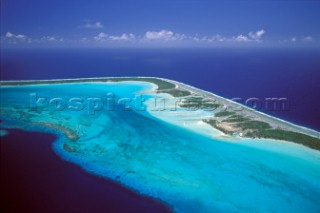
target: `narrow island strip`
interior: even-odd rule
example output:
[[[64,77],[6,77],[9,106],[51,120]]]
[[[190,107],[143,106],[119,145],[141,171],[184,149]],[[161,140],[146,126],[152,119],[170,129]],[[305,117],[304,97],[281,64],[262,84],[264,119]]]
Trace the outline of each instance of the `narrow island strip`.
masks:
[[[163,78],[147,77],[106,77],[104,78],[67,79],[47,80],[15,81],[1,81],[0,86],[21,86],[26,85],[49,84],[74,83],[94,83],[123,82],[130,81],[145,82],[154,84],[158,87],[154,92],[159,94],[164,93],[170,95],[175,98],[180,98],[179,107],[188,109],[193,108],[211,110],[213,114],[209,117],[200,121],[207,124],[213,128],[220,131],[224,134],[233,137],[255,138],[272,139],[292,142],[297,143],[316,150],[320,150],[320,133],[314,130],[308,129],[257,111],[248,107],[219,96],[179,82]],[[66,129],[65,131],[68,136],[77,141],[78,137],[72,130]],[[64,129],[62,126],[52,127],[59,129]],[[238,110],[240,106],[243,110]]]

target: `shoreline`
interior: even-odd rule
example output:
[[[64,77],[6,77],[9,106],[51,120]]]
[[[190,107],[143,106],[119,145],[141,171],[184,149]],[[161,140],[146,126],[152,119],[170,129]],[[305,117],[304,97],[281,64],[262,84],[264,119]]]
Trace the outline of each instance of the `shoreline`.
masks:
[[[143,115],[149,113],[149,109],[143,112],[123,113],[110,113],[104,112],[90,118],[84,114],[79,117],[61,113],[32,115],[42,121],[46,121],[75,129],[76,125],[82,125],[83,129],[77,129],[83,133],[82,140],[71,141],[61,132],[61,128],[54,129],[40,125],[36,127],[58,132],[62,139],[53,144],[53,151],[65,161],[78,165],[87,173],[119,182],[130,189],[137,191],[139,195],[147,195],[171,206],[175,212],[184,212],[191,207],[195,210],[210,208],[224,209],[226,203],[231,211],[240,210],[244,206],[257,210],[261,207],[252,207],[252,196],[254,195],[258,202],[269,204],[275,203],[273,198],[269,203],[268,197],[263,196],[269,192],[281,202],[287,211],[294,208],[300,208],[296,201],[293,207],[286,199],[285,195],[278,196],[280,188],[287,191],[293,195],[292,201],[301,200],[300,206],[318,208],[312,202],[317,193],[313,193],[313,184],[317,185],[319,165],[319,151],[296,143],[287,143],[283,141],[277,141],[241,138],[236,135],[227,135],[227,139],[221,138],[209,138],[202,134],[197,134],[184,128],[181,121],[185,119],[194,124],[203,116],[202,112],[187,112],[188,108],[179,106],[177,113],[164,113],[163,115],[177,120],[179,126],[156,117],[149,118]],[[127,83],[130,80],[126,79],[125,84],[113,82],[104,86],[100,80],[98,85],[94,83],[67,84],[63,87],[52,85],[44,87],[45,91],[52,90],[53,94],[63,94],[67,97],[90,90],[92,95],[97,95],[96,91],[101,91],[103,95],[107,91],[116,91],[122,97],[126,95],[144,94],[148,97],[170,98],[175,96],[162,90],[151,91],[152,85],[144,79],[142,83],[136,81]],[[8,99],[9,109],[16,97],[25,97],[29,92],[26,87],[20,87],[20,91],[25,91],[21,96],[4,96],[3,100]],[[198,128],[205,127],[219,134],[218,130],[203,122],[199,122]],[[27,109],[25,103],[21,102],[21,108],[13,108],[17,115]],[[241,202],[234,190],[242,192],[245,199]],[[246,188],[241,187],[251,184],[254,190],[248,192]],[[35,85],[30,91],[41,91],[39,87]],[[215,194],[218,185],[225,197],[219,193]],[[176,84],[159,85],[163,88],[176,85]],[[310,198],[302,197],[298,196],[310,194]],[[15,92],[16,86],[7,90]],[[10,115],[9,111],[2,111]],[[69,93],[64,93],[67,88]],[[291,184],[296,186],[291,189]],[[269,162],[278,162],[273,164]]]
[[[242,121],[236,121],[236,123],[225,122],[229,116],[223,116],[221,120],[214,117],[217,111],[211,112],[212,117],[208,119],[200,119],[197,123],[203,122],[213,129],[221,132],[221,136],[224,135],[234,138],[238,135],[244,138],[260,138],[282,140],[301,144],[314,149],[320,150],[320,139],[320,133],[316,130],[301,126],[250,108],[246,106],[212,93],[181,82],[163,78],[151,77],[101,77],[99,78],[89,78],[67,79],[36,80],[18,81],[0,81],[0,86],[38,85],[73,83],[108,83],[131,82],[144,82],[152,84],[152,89],[147,91],[142,91],[138,94],[144,94],[161,93],[166,94],[174,98],[189,98],[195,96],[199,96],[203,99],[207,98],[213,100],[218,101],[218,105],[217,109],[223,110],[223,106],[227,106],[228,112],[230,111],[236,115],[247,119],[254,123],[248,123],[251,127],[248,129],[242,125],[248,125]],[[270,125],[265,129],[257,130],[255,126],[251,125]],[[241,112],[237,112],[232,108],[240,107],[242,108]],[[188,108],[188,106],[177,106],[180,108]],[[174,125],[186,126],[184,121],[184,123]],[[157,117],[161,120],[161,115]],[[296,137],[301,138],[297,141]],[[153,117],[152,113],[148,113]]]
[[[81,78],[71,78],[61,79],[29,80],[12,80],[0,81],[0,86],[13,86],[9,84],[16,84],[23,83],[32,84],[36,83],[37,84],[40,82],[46,82],[44,83],[39,83],[42,84],[49,84],[56,81],[61,81],[61,83],[69,83],[64,81],[72,81],[75,83],[81,83],[84,81],[93,80],[98,82],[91,82],[94,83],[105,83],[104,80],[112,79],[116,79],[120,78],[125,79],[129,78],[146,79],[157,79],[173,83],[173,84],[182,86],[195,91],[199,93],[202,93],[206,95],[221,99],[232,104],[238,105],[245,108],[245,109],[253,111],[255,113],[261,114],[262,116],[266,116],[292,126],[310,131],[316,134],[320,137],[320,133],[316,130],[312,128],[302,126],[280,118],[265,113],[260,111],[255,110],[249,107],[218,95],[212,92],[197,88],[191,85],[173,80],[159,77],[152,77],[138,76],[134,77],[130,76],[125,76],[121,77],[103,77]],[[109,81],[111,82],[106,82],[109,83],[119,83],[117,82]],[[157,85],[151,82],[146,82],[155,85]],[[123,80],[126,81],[131,81],[129,80]]]
[[[213,98],[217,98],[235,105],[241,106],[242,107],[246,109],[244,110],[249,110],[250,112],[259,114],[262,116],[269,117],[270,119],[274,119],[285,124],[285,125],[289,125],[293,127],[294,128],[299,128],[303,129],[307,131],[311,131],[307,133],[310,134],[310,132],[315,136],[320,138],[320,134],[317,130],[299,125],[291,122],[265,113],[260,111],[255,110],[247,106],[233,101],[229,99],[223,97],[211,92],[196,88],[196,87],[186,84],[172,80],[166,79],[166,80],[190,89],[190,91],[195,91],[209,97],[209,99],[211,95]]]

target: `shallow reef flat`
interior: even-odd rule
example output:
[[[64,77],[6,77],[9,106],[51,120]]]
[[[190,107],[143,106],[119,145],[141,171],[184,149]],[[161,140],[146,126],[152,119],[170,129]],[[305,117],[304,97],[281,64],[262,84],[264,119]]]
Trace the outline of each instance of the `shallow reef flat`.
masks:
[[[122,78],[106,78],[8,82],[1,82],[1,126],[7,128],[55,132],[58,136],[52,147],[61,158],[79,165],[90,173],[113,180],[142,194],[151,196],[170,205],[175,212],[319,212],[320,180],[320,170],[319,133],[255,111],[221,97],[178,82],[166,79],[141,77],[126,77]],[[74,97],[110,97],[106,94],[113,94],[117,100],[134,99],[142,95],[146,100],[141,103],[146,110],[127,110],[124,102],[117,104],[114,110],[98,110],[93,113],[89,110],[74,111],[66,110],[46,110],[40,107],[36,110],[30,110],[30,95],[35,93],[40,97],[61,97],[67,100]],[[153,108],[156,100],[167,100],[165,108]],[[243,107],[242,111],[237,110],[239,106]]]
[[[139,77],[111,77],[107,78],[72,79],[38,81],[14,81],[0,82],[2,86],[24,85],[49,84],[72,83],[101,82],[123,82],[127,81],[148,82],[156,85],[155,93],[165,93],[177,98],[179,107],[212,111],[212,117],[201,120],[227,135],[238,135],[242,137],[275,139],[299,143],[314,149],[320,150],[320,134],[319,132],[304,128],[258,112],[254,110],[223,98],[214,94],[207,92],[179,82],[161,78]],[[242,110],[238,110],[240,106]]]
[[[187,108],[204,110],[208,111],[212,111],[212,117],[201,120],[227,135],[238,135],[242,137],[275,139],[299,143],[314,149],[320,150],[320,133],[316,131],[295,125],[262,113],[260,113],[254,110],[216,95],[193,87],[182,83],[162,78],[142,77],[111,77],[107,78],[68,79],[59,80],[35,81],[14,81],[0,82],[2,86],[24,85],[49,84],[72,83],[101,82],[123,82],[127,81],[148,82],[156,85],[155,93],[165,93],[177,98],[176,101],[180,107]],[[242,110],[238,110],[240,106]]]

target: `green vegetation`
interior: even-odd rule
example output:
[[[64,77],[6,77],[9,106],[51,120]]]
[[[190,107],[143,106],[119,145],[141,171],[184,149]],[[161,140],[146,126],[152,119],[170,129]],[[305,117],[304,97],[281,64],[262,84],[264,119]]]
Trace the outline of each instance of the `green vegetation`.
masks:
[[[180,105],[181,107],[190,108],[200,108],[202,101],[203,98],[202,97],[198,97],[192,96],[193,97],[188,97],[183,99]]]
[[[192,97],[188,97],[184,99],[184,101],[197,102],[202,102],[203,99],[205,99],[201,96],[190,96]]]
[[[233,115],[229,117],[228,118],[223,120],[225,122],[235,123],[247,121],[249,121],[251,120],[241,115]]]
[[[233,115],[235,114],[235,112],[227,111],[220,111],[222,112],[218,112],[213,115],[216,117],[223,117]]]
[[[217,129],[226,134],[230,135],[234,133],[234,131],[229,131],[223,128],[218,125],[218,121],[213,119],[211,119],[205,120],[207,119],[203,120],[203,122],[207,123]]]
[[[193,97],[188,97],[184,99],[180,105],[182,107],[188,108],[203,109],[213,110],[219,107],[221,105],[212,101],[208,100],[200,96],[191,96]]]
[[[310,136],[302,133],[289,131],[284,130],[280,129],[265,129],[261,131],[248,132],[244,135],[247,137],[256,138],[254,137],[263,138],[267,138],[281,140],[289,141],[301,144],[313,149],[320,150],[320,139],[315,137]]]
[[[203,121],[226,134],[231,135],[235,133],[243,133],[243,137],[256,138],[261,138],[281,140],[293,142],[306,146],[313,149],[320,150],[320,139],[318,138],[301,133],[279,129],[273,129],[268,123],[260,121],[255,120],[251,120],[241,115],[237,115],[233,112],[229,112],[225,111],[226,112],[219,112],[218,117],[233,115],[224,120],[220,122],[214,119],[204,120]],[[223,127],[225,125],[219,125],[219,123],[230,123],[231,127],[227,129]],[[232,131],[232,127],[234,128]]]
[[[268,123],[251,119],[232,111],[222,111],[214,114],[215,118],[223,117],[227,117],[220,122],[214,119],[202,120],[205,122],[226,134],[243,133],[243,136],[253,138],[265,138],[289,141],[298,143],[314,149],[320,150],[320,139],[318,138],[301,133],[279,129],[273,129]],[[192,95],[188,90],[176,89],[176,85],[165,80],[154,78],[147,78],[125,77],[123,78],[105,78],[83,79],[56,80],[42,81],[38,80],[36,81],[24,81],[8,82],[4,81],[0,82],[0,86],[17,86],[21,85],[44,84],[76,83],[105,82],[137,81],[154,83],[158,86],[157,93],[167,93],[175,97],[183,97]],[[190,97],[186,97],[180,105],[180,107],[206,109],[215,109],[221,105],[213,101],[208,100],[200,96],[194,96]],[[73,132],[59,125],[49,127],[56,129],[62,129],[71,139],[76,140],[78,136]],[[21,120],[26,117],[23,113],[19,114]],[[220,123],[225,125],[219,125]],[[226,130],[226,124],[228,127]]]
[[[187,96],[192,94],[188,91],[179,89],[175,89],[175,84],[169,82],[161,79],[155,78],[148,78],[128,77],[124,77],[122,78],[103,78],[81,79],[76,79],[58,80],[54,80],[42,81],[38,80],[30,81],[22,81],[8,82],[4,81],[0,82],[0,86],[12,86],[29,85],[42,84],[46,84],[51,83],[49,84],[71,83],[84,83],[89,82],[87,83],[94,82],[116,82],[129,81],[148,82],[156,84],[158,87],[157,91],[170,94],[175,97],[182,97]]]
[[[158,86],[158,90],[166,90],[173,89],[175,88],[175,84],[171,83],[161,79],[153,78],[141,78],[129,77],[126,77],[122,78],[107,78],[105,79],[113,82],[130,81],[137,81],[148,82],[156,84]]]
[[[250,121],[240,122],[236,125],[239,127],[243,130],[262,130],[271,128],[271,126],[267,123],[260,121],[252,120],[248,120]]]
[[[206,109],[208,109],[212,110],[217,109],[220,105],[220,104],[212,102],[211,103],[209,102],[205,102],[204,104],[203,102],[201,108]]]
[[[143,78],[127,77],[125,78],[109,78],[108,81],[116,82],[127,81],[135,81],[148,82],[156,84],[158,87],[157,91],[159,92],[157,93],[167,93],[173,96],[174,97],[182,97],[187,96],[192,94],[188,91],[174,88],[176,87],[175,84],[171,83],[161,79],[155,78]]]
[[[170,89],[168,90],[161,90],[159,91],[158,89],[158,93],[167,93],[173,96],[174,97],[184,97],[192,94],[189,91],[177,89]]]
[[[158,90],[170,89],[174,89],[175,88],[175,84],[166,81],[161,79],[153,78],[145,78],[129,77],[125,77],[123,78],[102,78],[82,79],[77,79],[57,80],[49,80],[43,81],[39,80],[29,81],[1,81],[0,84],[2,86],[8,86],[27,85],[40,84],[44,84],[51,83],[49,84],[68,83],[82,83],[89,82],[87,83],[94,82],[104,82],[109,81],[113,82],[130,81],[140,81],[153,83],[157,85],[158,86]]]

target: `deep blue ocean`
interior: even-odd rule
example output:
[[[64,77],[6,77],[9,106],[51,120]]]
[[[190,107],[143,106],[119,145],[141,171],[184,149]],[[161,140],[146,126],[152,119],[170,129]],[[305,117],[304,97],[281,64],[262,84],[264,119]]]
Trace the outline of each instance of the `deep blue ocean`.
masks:
[[[163,77],[183,82],[228,98],[259,98],[263,104],[266,98],[287,98],[289,105],[287,105],[286,110],[274,111],[262,107],[261,111],[313,129],[320,130],[320,50],[314,49],[293,48],[289,49],[270,48],[252,49],[239,48],[235,49],[194,49],[190,48],[180,49],[123,49],[33,49],[23,50],[17,49],[1,50],[1,80],[59,79],[66,78],[104,77],[115,76],[142,76]]]

